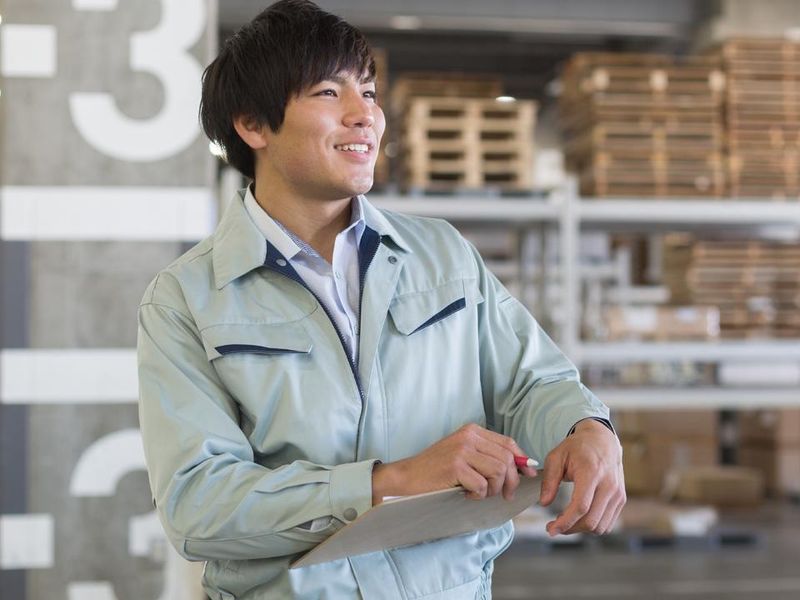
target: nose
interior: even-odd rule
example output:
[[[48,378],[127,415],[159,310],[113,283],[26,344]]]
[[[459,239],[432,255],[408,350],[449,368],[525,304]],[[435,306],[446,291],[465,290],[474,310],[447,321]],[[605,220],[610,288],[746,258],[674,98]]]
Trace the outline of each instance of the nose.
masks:
[[[351,128],[360,128],[373,127],[375,120],[373,112],[375,106],[374,101],[363,97],[359,91],[348,95],[343,121],[344,125]]]

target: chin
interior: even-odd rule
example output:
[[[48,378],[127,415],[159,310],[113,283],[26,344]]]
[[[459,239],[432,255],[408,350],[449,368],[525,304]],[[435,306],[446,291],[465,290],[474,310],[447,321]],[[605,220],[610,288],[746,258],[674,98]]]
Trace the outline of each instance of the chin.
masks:
[[[372,176],[368,178],[362,179],[352,182],[350,188],[352,190],[350,194],[355,195],[365,194],[371,190],[373,186],[374,180]]]

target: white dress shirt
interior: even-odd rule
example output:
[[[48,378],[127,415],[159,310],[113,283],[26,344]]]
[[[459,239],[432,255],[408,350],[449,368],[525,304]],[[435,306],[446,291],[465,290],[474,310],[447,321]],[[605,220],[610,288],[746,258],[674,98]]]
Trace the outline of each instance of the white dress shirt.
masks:
[[[365,226],[360,197],[354,197],[351,204],[351,217],[349,226],[339,233],[335,240],[331,264],[309,245],[268,214],[257,202],[249,185],[245,197],[245,205],[249,214],[268,242],[281,253],[323,305],[333,320],[347,347],[347,351],[352,361],[357,364],[360,290],[359,259],[358,249]]]

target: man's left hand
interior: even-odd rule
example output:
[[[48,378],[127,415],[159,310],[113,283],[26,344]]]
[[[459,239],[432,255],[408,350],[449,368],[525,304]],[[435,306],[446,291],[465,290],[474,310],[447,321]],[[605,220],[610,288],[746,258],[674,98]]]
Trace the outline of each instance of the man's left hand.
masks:
[[[541,506],[547,506],[555,499],[561,480],[574,482],[574,489],[569,504],[557,518],[547,524],[547,531],[550,536],[583,532],[603,534],[611,530],[626,501],[621,446],[615,434],[603,424],[593,419],[584,419],[577,424],[574,432],[549,453],[545,461],[540,502]]]

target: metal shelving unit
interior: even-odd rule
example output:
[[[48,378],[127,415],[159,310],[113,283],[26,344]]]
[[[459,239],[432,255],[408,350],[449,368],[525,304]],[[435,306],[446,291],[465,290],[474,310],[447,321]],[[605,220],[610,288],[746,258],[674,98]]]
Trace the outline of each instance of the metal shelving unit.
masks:
[[[504,223],[514,227],[553,227],[559,234],[559,275],[564,316],[558,337],[559,346],[579,365],[693,361],[724,362],[800,362],[800,340],[749,340],[745,341],[621,343],[586,342],[580,339],[580,314],[581,270],[579,266],[579,242],[582,229],[608,229],[618,227],[656,232],[669,228],[699,229],[780,227],[789,229],[797,235],[800,231],[800,203],[761,200],[701,199],[664,200],[644,199],[580,199],[574,180],[543,198],[505,198],[462,196],[420,198],[397,195],[370,195],[371,201],[381,208],[425,216],[438,217],[460,222]],[[601,388],[595,391],[612,407],[665,408],[728,408],[800,406],[800,388],[752,388],[724,387],[668,388]]]

